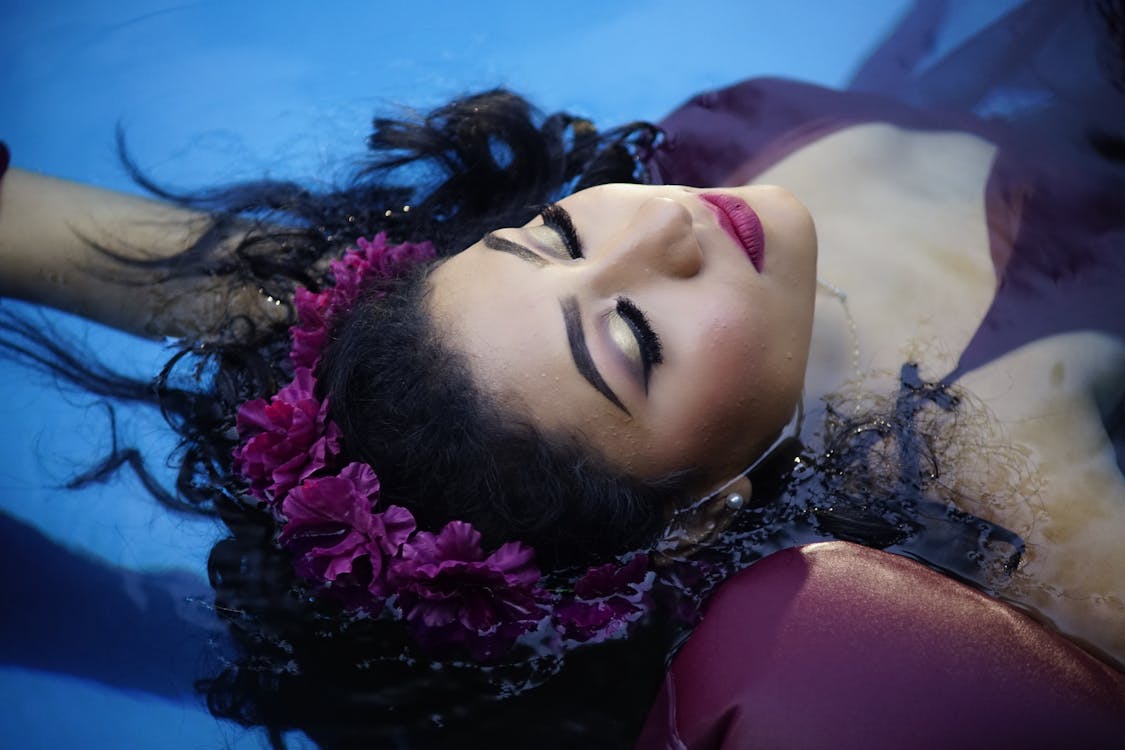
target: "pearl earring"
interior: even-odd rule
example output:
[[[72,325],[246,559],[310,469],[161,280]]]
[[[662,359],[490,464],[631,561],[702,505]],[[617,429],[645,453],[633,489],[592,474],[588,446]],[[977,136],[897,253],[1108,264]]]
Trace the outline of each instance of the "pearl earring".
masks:
[[[731,493],[726,497],[725,502],[727,508],[733,512],[739,511],[743,506],[745,502],[745,498],[739,493]]]

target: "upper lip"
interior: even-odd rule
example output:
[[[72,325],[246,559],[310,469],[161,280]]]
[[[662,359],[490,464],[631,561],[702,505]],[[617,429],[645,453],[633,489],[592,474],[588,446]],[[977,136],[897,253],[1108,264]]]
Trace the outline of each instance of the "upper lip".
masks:
[[[734,196],[716,193],[700,194],[700,197],[712,210],[724,231],[740,245],[757,271],[762,272],[764,249],[764,236],[760,221],[757,215],[745,202]]]

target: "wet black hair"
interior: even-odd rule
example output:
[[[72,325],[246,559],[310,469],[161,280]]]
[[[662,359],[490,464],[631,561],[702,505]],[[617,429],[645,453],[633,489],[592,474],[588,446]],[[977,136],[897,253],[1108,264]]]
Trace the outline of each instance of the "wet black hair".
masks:
[[[442,746],[444,737],[505,740],[542,734],[532,717],[552,716],[554,747],[627,745],[660,678],[663,648],[630,669],[648,676],[647,686],[627,697],[608,690],[605,654],[620,645],[591,648],[602,656],[577,658],[560,679],[561,661],[525,650],[488,667],[446,656],[441,661],[413,648],[400,623],[366,620],[311,592],[276,541],[277,523],[245,490],[232,465],[237,407],[248,399],[270,395],[291,378],[288,325],[229,314],[218,328],[184,342],[153,384],[130,380],[11,316],[3,322],[9,351],[110,399],[155,404],[181,438],[175,488],[164,488],[147,470],[139,450],[115,446],[111,455],[71,484],[94,483],[128,464],[160,501],[177,510],[216,515],[230,534],[213,547],[207,567],[218,615],[227,622],[240,657],[199,685],[214,715],[265,728],[277,747],[288,730],[304,730],[324,747],[387,745]],[[289,181],[261,180],[183,194],[158,185],[130,157],[119,132],[121,159],[137,183],[158,197],[209,214],[209,224],[193,245],[172,259],[142,260],[107,243],[97,247],[118,262],[125,280],[132,268],[169,279],[207,277],[257,289],[290,307],[295,287],[322,288],[326,263],[358,238],[385,232],[391,242],[430,240],[445,258],[495,228],[525,224],[545,204],[593,184],[646,181],[645,162],[661,139],[657,128],[641,122],[600,133],[588,120],[566,114],[543,115],[508,90],[495,90],[458,99],[418,118],[377,118],[367,156],[341,186],[318,192]],[[379,476],[384,502],[409,507],[422,527],[435,531],[451,519],[467,520],[484,533],[486,548],[515,539],[534,546],[543,571],[602,560],[652,542],[663,524],[663,508],[684,494],[688,473],[643,482],[615,471],[570,436],[546,434],[520,415],[500,409],[478,391],[460,355],[433,326],[425,310],[426,268],[384,283],[339,324],[318,370],[318,382],[343,432],[344,455],[371,463]],[[571,710],[556,685],[584,683],[568,695],[583,697]],[[601,689],[597,708],[585,699]]]

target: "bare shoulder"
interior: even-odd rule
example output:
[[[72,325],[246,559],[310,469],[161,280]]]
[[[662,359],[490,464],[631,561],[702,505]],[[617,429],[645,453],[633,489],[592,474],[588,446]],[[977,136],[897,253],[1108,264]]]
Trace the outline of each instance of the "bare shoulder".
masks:
[[[1045,472],[1067,472],[1092,460],[1096,453],[1112,448],[1109,433],[1110,421],[1119,410],[1125,394],[1125,342],[1111,335],[1092,331],[1078,331],[1046,337],[1025,345],[963,376],[961,384],[981,400],[1014,440],[1033,446]]]
[[[997,430],[993,438],[1022,453],[1028,471],[1020,477],[998,471],[994,461],[966,469],[991,476],[993,491],[968,499],[968,510],[1002,524],[1019,534],[1027,545],[1026,557],[1005,596],[1029,607],[1063,630],[1119,664],[1125,664],[1125,544],[1125,479],[1110,435],[1111,419],[1120,418],[1120,405],[1125,397],[1125,342],[1099,332],[1059,334],[1027,345],[965,376],[963,384],[987,409]],[[1020,493],[1006,492],[1013,482],[1020,482]]]

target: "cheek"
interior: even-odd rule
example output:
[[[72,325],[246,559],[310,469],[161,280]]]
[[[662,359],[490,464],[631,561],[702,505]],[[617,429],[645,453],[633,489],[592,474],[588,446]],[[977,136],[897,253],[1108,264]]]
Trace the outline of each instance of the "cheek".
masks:
[[[698,373],[698,381],[702,390],[710,399],[724,399],[743,398],[755,392],[762,364],[772,359],[770,336],[771,322],[764,317],[758,309],[746,304],[735,293],[697,303],[695,315],[689,318],[692,330],[683,332],[689,341],[690,360]]]
[[[693,359],[696,363],[692,390],[685,402],[685,415],[691,421],[685,433],[691,435],[697,455],[704,461],[748,462],[756,452],[764,450],[791,416],[802,388],[804,359],[799,350],[799,337],[781,328],[763,314],[751,318],[752,312],[734,316],[715,315],[699,338]]]
[[[697,460],[747,428],[746,415],[755,412],[757,398],[755,386],[757,379],[755,366],[757,343],[751,327],[716,314],[708,318],[698,315],[692,329],[684,331],[684,339],[691,345],[679,347],[675,375],[669,379],[669,388],[660,402],[669,407],[657,419],[667,430],[671,444],[686,457]]]

